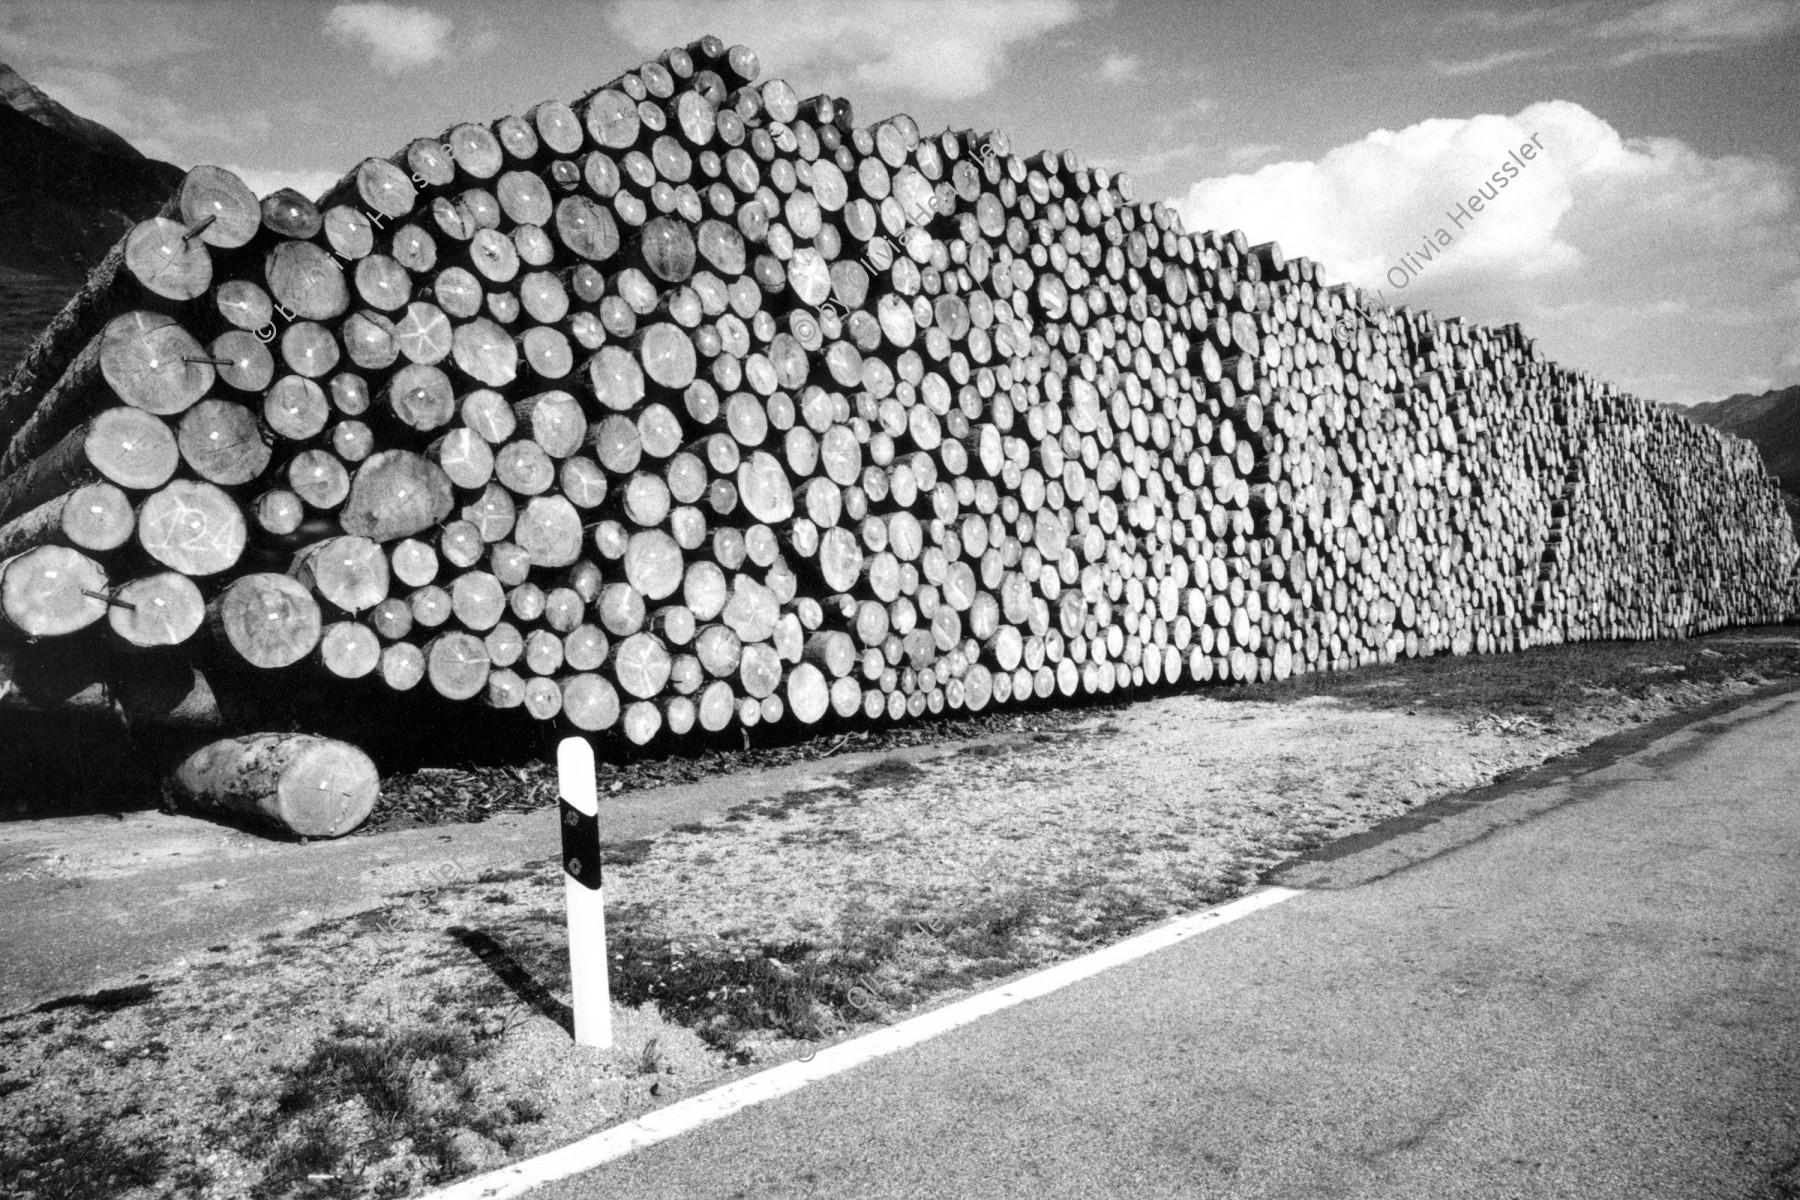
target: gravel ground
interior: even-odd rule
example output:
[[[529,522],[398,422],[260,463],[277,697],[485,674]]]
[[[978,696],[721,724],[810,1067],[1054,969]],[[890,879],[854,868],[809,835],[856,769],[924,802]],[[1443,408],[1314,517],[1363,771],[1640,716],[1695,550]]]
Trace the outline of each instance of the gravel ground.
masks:
[[[1431,800],[1520,772],[1611,733],[1800,674],[1800,636],[1779,627],[1677,643],[1564,647],[1505,657],[1414,662],[1268,687],[1152,697],[1133,704],[1009,714],[971,727],[944,721],[876,736],[843,729],[746,756],[650,757],[607,769],[605,794],[843,748],[896,750],[810,786],[607,850],[616,1047],[608,1052],[570,1049],[560,878],[544,859],[453,883],[420,863],[416,884],[381,911],[222,945],[106,993],[66,998],[0,1020],[0,1195],[8,1197],[396,1196],[565,1142],[871,1023],[896,1018],[1242,892],[1275,864]],[[552,781],[541,766],[489,764],[473,769],[426,765],[390,781],[373,832],[552,803]],[[918,763],[896,752],[913,742],[968,739],[959,753]]]

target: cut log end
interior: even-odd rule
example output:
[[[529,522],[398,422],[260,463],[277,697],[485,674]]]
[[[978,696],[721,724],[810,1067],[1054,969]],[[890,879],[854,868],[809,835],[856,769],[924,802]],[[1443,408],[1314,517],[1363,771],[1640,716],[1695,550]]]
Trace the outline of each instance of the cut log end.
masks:
[[[258,818],[297,836],[308,838],[336,838],[353,830],[367,818],[380,793],[379,773],[369,755],[348,743],[312,735],[271,733],[216,741],[191,754],[173,773],[170,789],[178,799],[202,810],[221,809]]]

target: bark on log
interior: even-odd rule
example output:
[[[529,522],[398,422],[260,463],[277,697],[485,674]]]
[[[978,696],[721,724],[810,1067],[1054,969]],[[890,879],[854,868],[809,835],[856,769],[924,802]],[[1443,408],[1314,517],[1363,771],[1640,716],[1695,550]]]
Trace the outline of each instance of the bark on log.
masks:
[[[140,298],[142,286],[125,262],[132,233],[121,239],[93,270],[82,288],[68,301],[13,368],[0,392],[0,443],[11,439],[39,396],[46,392],[111,318]],[[185,238],[192,229],[194,242],[228,249],[246,243],[260,224],[260,215],[250,190],[228,172],[216,167],[195,167],[158,215],[163,218],[180,218]]]
[[[181,803],[203,812],[221,810],[254,817],[302,838],[330,838],[345,835],[365,821],[379,796],[380,778],[374,764],[364,752],[344,742],[312,735],[271,733],[216,741],[193,753],[176,768],[170,779],[171,794]]]
[[[128,542],[135,527],[135,514],[125,493],[112,483],[89,483],[49,500],[0,527],[0,560],[42,545],[57,544],[92,553],[114,550]]]
[[[187,331],[166,316],[138,311],[110,320],[48,391],[23,398],[32,408],[15,412],[16,430],[0,459],[0,478],[13,475],[46,450],[82,419],[117,400],[161,417],[179,414],[200,398],[215,380],[215,370],[204,349]]]

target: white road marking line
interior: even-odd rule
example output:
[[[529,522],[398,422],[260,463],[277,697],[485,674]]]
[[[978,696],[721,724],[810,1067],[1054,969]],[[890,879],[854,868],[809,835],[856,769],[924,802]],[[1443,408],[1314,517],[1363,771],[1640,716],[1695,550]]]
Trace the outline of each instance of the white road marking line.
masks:
[[[907,1020],[818,1051],[810,1061],[790,1061],[670,1105],[550,1152],[467,1179],[416,1200],[509,1200],[544,1185],[577,1174],[723,1118],[742,1109],[794,1092],[806,1085],[917,1044],[1033,998],[1039,997],[1303,894],[1299,889],[1271,887],[1170,922],[1124,941]]]

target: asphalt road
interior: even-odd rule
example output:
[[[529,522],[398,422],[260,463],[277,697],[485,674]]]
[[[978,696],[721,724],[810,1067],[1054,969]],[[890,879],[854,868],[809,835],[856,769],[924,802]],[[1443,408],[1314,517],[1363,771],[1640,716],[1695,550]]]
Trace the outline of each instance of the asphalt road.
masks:
[[[582,1197],[1072,1197],[1665,1198],[1800,1197],[1800,695],[1767,698],[1677,731],[1599,769],[1453,806],[1288,867],[1272,880],[1308,894],[1208,934],[533,1193],[535,1200]]]

